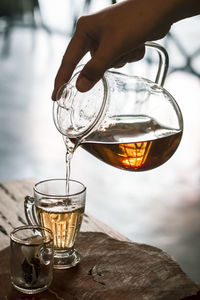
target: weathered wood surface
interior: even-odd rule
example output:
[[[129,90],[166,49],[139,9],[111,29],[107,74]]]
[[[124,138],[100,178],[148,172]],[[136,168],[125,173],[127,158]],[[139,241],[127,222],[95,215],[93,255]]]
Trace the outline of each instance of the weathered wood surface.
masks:
[[[86,232],[80,234],[76,247],[82,255],[82,259],[79,265],[71,269],[65,270],[55,270],[52,284],[48,291],[36,296],[27,296],[27,299],[60,299],[81,299],[86,300],[109,299],[114,300],[119,299],[158,300],[180,300],[193,295],[192,299],[197,299],[198,288],[183,272],[175,261],[171,259],[168,255],[159,249],[151,246],[129,242],[116,240],[103,233]],[[11,286],[9,278],[9,257],[8,248],[0,252],[0,267],[1,271],[0,278],[0,299],[25,299],[25,296],[14,290]]]
[[[21,225],[25,223],[23,203],[25,195],[32,195],[32,188],[36,180],[21,180],[17,181],[0,184],[0,249],[5,249],[0,252],[0,299],[49,299],[88,299],[112,299],[161,300],[200,299],[200,295],[197,295],[199,287],[185,274],[174,260],[161,250],[151,246],[133,243],[98,220],[88,215],[85,215],[82,228],[82,231],[91,231],[80,233],[76,245],[82,255],[81,263],[76,267],[69,270],[54,271],[54,277],[53,282],[49,290],[37,296],[25,296],[14,290],[11,286],[9,276],[9,233],[12,228]]]
[[[33,194],[33,185],[38,181],[35,179],[27,179],[23,180],[18,180],[4,183],[0,183],[0,251],[9,245],[9,234],[12,228],[26,224],[24,212],[24,196]],[[103,232],[115,238],[122,240],[128,240],[128,239],[116,231],[115,231],[89,214],[86,213],[83,220],[81,231]]]

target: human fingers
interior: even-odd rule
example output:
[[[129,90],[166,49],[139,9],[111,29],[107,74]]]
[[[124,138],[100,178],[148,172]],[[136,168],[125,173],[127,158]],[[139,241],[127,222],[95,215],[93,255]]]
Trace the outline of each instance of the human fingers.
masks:
[[[114,67],[115,68],[119,68],[126,64],[127,63],[135,62],[141,60],[144,56],[145,52],[145,48],[144,43],[143,45],[123,55],[115,61],[110,65],[110,68]]]
[[[92,88],[103,75],[105,71],[109,68],[110,65],[113,60],[113,57],[116,57],[116,53],[117,53],[115,45],[110,45],[110,41],[109,43],[110,37],[108,36],[104,36],[104,37],[101,41],[98,48],[92,57],[89,61],[84,67],[80,73],[77,80],[76,85],[77,89],[81,92],[85,92]]]
[[[52,99],[56,101],[56,96],[59,88],[65,83],[69,80],[77,64],[88,51],[90,42],[91,42],[89,38],[85,33],[83,28],[79,25],[80,21],[79,23],[78,21],[76,30],[66,50],[64,55],[60,66],[55,79],[54,85],[54,89],[52,95]]]

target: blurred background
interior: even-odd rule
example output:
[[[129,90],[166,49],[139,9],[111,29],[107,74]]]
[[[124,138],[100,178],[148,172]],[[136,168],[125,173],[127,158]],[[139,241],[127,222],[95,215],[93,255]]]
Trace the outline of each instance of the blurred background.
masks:
[[[174,155],[166,164],[152,171],[137,173],[118,170],[101,162],[80,148],[75,153],[72,163],[72,177],[84,182],[88,189],[86,210],[107,224],[136,242],[149,244],[159,247],[175,258],[187,274],[200,284],[200,133],[200,33],[199,29],[200,17],[194,17],[175,24],[166,38],[158,42],[165,46],[169,54],[170,66],[165,88],[172,94],[177,101],[182,111],[184,120],[184,133],[180,146]],[[1,182],[32,177],[39,179],[65,176],[65,148],[62,138],[53,125],[51,94],[53,88],[54,78],[78,17],[97,10],[114,3],[110,1],[74,0],[60,0],[56,1],[42,0],[0,0],[0,178]],[[147,51],[145,59],[128,67],[134,74],[143,76],[154,80],[156,63],[153,55]]]

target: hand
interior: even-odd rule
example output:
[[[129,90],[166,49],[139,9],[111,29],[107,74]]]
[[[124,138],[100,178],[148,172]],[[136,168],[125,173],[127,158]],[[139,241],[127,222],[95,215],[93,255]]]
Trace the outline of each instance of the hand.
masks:
[[[126,0],[111,6],[94,14],[82,17],[78,20],[75,32],[66,50],[60,67],[56,76],[54,90],[51,99],[56,100],[56,94],[60,86],[69,80],[75,68],[79,62],[87,52],[91,52],[91,58],[81,71],[76,83],[77,89],[81,92],[88,91],[103,75],[106,70],[112,67],[117,67],[129,62],[135,61],[141,59],[144,55],[145,51],[144,44],[147,40],[154,40],[159,39],[165,36],[169,30],[172,23],[178,19],[177,14],[177,7],[176,2],[187,1],[189,0],[170,0],[166,1],[156,0],[148,1],[150,0]],[[174,10],[173,14],[169,13]],[[193,1],[200,1],[198,0],[190,0]]]

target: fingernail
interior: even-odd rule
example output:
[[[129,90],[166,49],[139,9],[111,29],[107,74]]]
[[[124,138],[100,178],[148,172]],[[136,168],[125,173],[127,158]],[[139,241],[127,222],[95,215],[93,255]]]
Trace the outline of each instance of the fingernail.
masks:
[[[56,94],[54,90],[51,97],[51,99],[55,101],[56,99]]]
[[[88,78],[81,76],[83,77],[78,78],[77,81],[76,85],[77,89],[81,92],[85,92],[89,90],[93,85],[93,83],[87,79]]]

